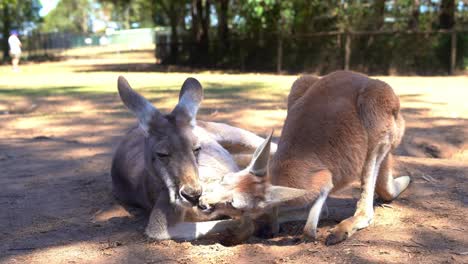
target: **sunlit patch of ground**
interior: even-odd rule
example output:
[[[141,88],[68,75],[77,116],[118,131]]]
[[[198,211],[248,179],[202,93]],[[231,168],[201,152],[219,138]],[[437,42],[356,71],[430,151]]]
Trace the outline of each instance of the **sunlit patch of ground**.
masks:
[[[330,218],[320,225],[318,243],[304,243],[300,240],[301,224],[287,225],[278,237],[268,240],[253,238],[245,244],[229,248],[212,241],[205,241],[193,243],[168,241],[158,243],[147,241],[143,235],[145,217],[118,205],[112,197],[109,170],[112,152],[124,132],[135,123],[134,118],[121,103],[116,90],[117,75],[124,75],[135,89],[143,93],[163,112],[170,112],[177,102],[180,87],[187,76],[196,77],[205,87],[205,99],[199,113],[200,119],[230,123],[264,135],[275,128],[275,136],[279,136],[286,113],[286,98],[295,76],[280,76],[261,74],[226,74],[218,72],[170,73],[137,71],[149,69],[154,61],[151,51],[113,54],[104,52],[94,59],[81,52],[74,60],[39,64],[23,65],[20,73],[13,73],[8,66],[0,66],[0,185],[4,188],[0,194],[0,263],[240,263],[327,263],[410,262],[419,263],[466,262],[467,232],[468,122],[468,77],[376,77],[390,84],[400,97],[402,111],[407,123],[406,136],[397,151],[397,175],[412,176],[411,188],[389,206],[376,204],[376,217],[370,228],[356,233],[352,239],[333,247],[324,247],[323,241],[328,229],[338,221],[350,215],[358,195],[357,186],[333,197],[329,200]]]

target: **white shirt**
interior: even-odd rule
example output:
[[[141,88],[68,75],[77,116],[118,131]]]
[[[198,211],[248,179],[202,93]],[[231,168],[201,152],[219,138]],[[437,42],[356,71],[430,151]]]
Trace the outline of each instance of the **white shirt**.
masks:
[[[21,53],[21,43],[19,39],[16,35],[12,35],[8,38],[8,42],[10,47],[10,52],[13,54],[17,54]]]

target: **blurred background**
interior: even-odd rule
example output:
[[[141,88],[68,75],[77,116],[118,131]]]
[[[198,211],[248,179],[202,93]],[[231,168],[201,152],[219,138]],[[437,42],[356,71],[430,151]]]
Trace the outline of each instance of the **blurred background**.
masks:
[[[468,210],[468,1],[450,0],[343,0],[337,1],[293,0],[0,0],[0,263],[272,263],[468,263],[467,214]],[[117,76],[124,75],[133,87],[164,113],[169,113],[177,103],[181,85],[187,77],[196,77],[204,87],[204,99],[197,118],[201,120],[227,123],[264,136],[274,129],[274,141],[278,140],[287,112],[287,98],[291,85],[300,73],[323,75],[339,69],[348,69],[368,74],[389,84],[400,98],[401,110],[406,122],[406,132],[401,144],[394,152],[395,175],[409,175],[413,179],[409,189],[390,205],[375,205],[376,219],[370,228],[356,233],[350,241],[328,248],[323,244],[328,228],[354,213],[353,208],[359,195],[359,186],[332,196],[328,202],[330,217],[319,225],[320,243],[301,243],[302,223],[282,227],[280,235],[273,239],[250,238],[247,243],[234,247],[225,247],[215,242],[149,242],[143,234],[147,219],[145,215],[120,206],[112,195],[110,168],[113,151],[136,119],[123,105],[117,91]]]
[[[304,72],[325,73],[339,69],[350,69],[373,74],[394,74],[443,75],[464,71],[468,64],[468,0],[408,0],[394,1],[376,0],[372,1],[344,0],[337,1],[301,0],[278,1],[274,0],[51,0],[0,0],[0,36],[4,63],[8,62],[8,36],[12,30],[17,30],[23,45],[23,61],[44,61],[129,51],[147,51],[148,64],[131,66],[152,70],[155,65],[174,65],[182,67],[244,71],[288,73]]]

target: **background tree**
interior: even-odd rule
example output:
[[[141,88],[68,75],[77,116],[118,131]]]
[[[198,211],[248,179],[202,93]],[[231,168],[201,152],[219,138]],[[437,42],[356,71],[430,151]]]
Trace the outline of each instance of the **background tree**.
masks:
[[[114,17],[116,21],[118,21],[122,22],[122,28],[127,29],[131,28],[131,1],[129,0],[107,0],[112,3],[114,7],[113,17]]]
[[[170,28],[170,56],[163,62],[172,64],[178,62],[179,54],[179,28],[186,16],[186,0],[151,0],[151,5],[153,9],[153,19],[160,19],[161,24],[165,26],[168,25]]]
[[[91,10],[91,4],[89,0],[60,0],[55,8],[45,16],[43,24],[41,26],[41,30],[44,32],[62,32],[85,33],[91,31],[91,22],[90,18]]]
[[[3,60],[6,60],[9,56],[9,51],[8,38],[12,29],[15,29],[21,31],[27,27],[29,27],[34,23],[40,21],[39,11],[41,8],[40,2],[37,0],[0,0],[0,26],[2,37],[1,47],[3,55]]]
[[[409,19],[408,28],[412,30],[417,30],[419,26],[420,5],[420,1],[418,0],[412,0],[411,13],[411,15]]]
[[[218,23],[217,31],[218,35],[218,38],[221,45],[221,52],[227,52],[229,48],[229,20],[228,22],[229,16],[229,0],[219,0],[214,3],[215,4]]]
[[[439,21],[439,27],[442,29],[450,29],[454,26],[455,22],[455,0],[441,0],[440,8]]]
[[[129,29],[135,27],[151,27],[158,23],[152,18],[153,14],[153,1],[145,0],[101,0],[97,1],[101,6],[101,9],[107,9],[110,13],[110,20],[118,22],[122,29]]]
[[[194,42],[193,48],[190,55],[191,59],[192,65],[197,65],[202,64],[208,60],[209,60],[208,54],[209,50],[209,40],[210,42],[209,32],[211,24],[211,0],[192,0],[191,5],[191,22],[192,39]]]
[[[292,71],[314,71],[325,72],[342,68],[345,43],[350,44],[352,68],[366,72],[387,73],[393,68],[423,72],[429,69],[442,69],[446,67],[449,40],[445,34],[380,34],[362,35],[336,32],[373,31],[428,31],[436,29],[468,28],[468,2],[464,0],[402,0],[396,1],[374,0],[334,0],[328,1],[310,0],[133,0],[61,0],[55,9],[46,17],[41,29],[47,31],[90,32],[90,26],[97,13],[103,10],[112,22],[117,22],[120,28],[164,26],[170,30],[169,36],[162,36],[160,46],[169,45],[169,53],[162,52],[162,63],[191,65],[196,67],[239,68],[246,70],[274,70],[279,62]],[[10,28],[10,13],[22,6],[38,1],[0,0],[2,29]],[[465,34],[458,34],[459,61],[463,61],[464,51],[468,38]],[[335,32],[312,37],[316,32]]]

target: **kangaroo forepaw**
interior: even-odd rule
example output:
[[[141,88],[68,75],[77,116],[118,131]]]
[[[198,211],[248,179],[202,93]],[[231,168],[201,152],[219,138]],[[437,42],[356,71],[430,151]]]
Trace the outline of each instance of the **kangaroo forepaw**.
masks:
[[[331,230],[330,229],[330,233],[326,239],[325,244],[328,246],[336,244],[341,242],[345,240],[349,237],[349,233],[336,228]]]

